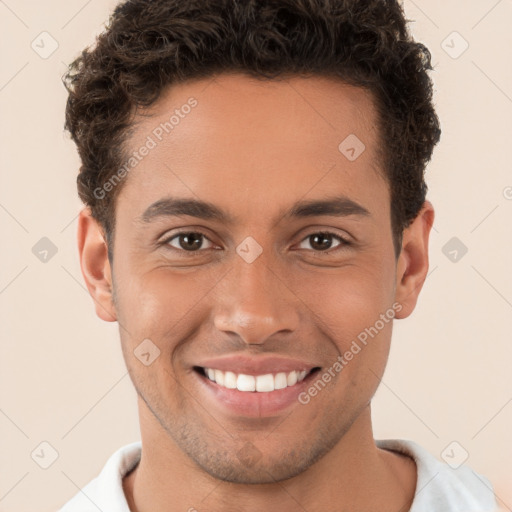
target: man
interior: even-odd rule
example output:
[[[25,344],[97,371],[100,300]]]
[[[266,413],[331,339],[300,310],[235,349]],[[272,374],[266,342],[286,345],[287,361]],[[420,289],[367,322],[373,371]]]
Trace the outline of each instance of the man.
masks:
[[[118,322],[124,358],[137,393],[142,441],[119,448],[100,474],[63,507],[61,512],[288,511],[491,511],[496,507],[489,481],[464,466],[454,471],[412,441],[373,439],[370,404],[384,371],[390,347],[393,320],[411,315],[428,271],[428,241],[435,214],[426,194],[423,172],[441,133],[433,107],[429,51],[408,34],[403,13],[396,0],[258,0],[132,0],[119,5],[94,49],[86,50],[72,65],[66,79],[69,96],[65,120],[82,158],[77,190],[87,207],[79,216],[78,240],[82,273],[100,319]]]

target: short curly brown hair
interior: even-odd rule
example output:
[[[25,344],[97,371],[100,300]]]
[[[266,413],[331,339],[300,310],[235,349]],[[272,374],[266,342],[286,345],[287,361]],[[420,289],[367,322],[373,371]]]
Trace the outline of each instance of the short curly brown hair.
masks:
[[[402,7],[396,0],[128,0],[116,6],[103,33],[97,37],[95,49],[87,48],[71,63],[63,81],[68,93],[65,124],[78,148],[81,166],[77,181],[79,195],[103,229],[112,262],[115,221],[115,202],[123,183],[101,198],[97,193],[127,159],[125,143],[131,132],[136,107],[147,107],[156,101],[165,88],[190,79],[204,78],[223,72],[240,72],[264,80],[278,79],[284,75],[321,75],[335,77],[348,84],[366,88],[376,100],[382,160],[381,165],[390,187],[391,203],[391,223],[396,257],[400,254],[403,230],[417,215],[426,197],[427,187],[424,180],[424,170],[440,137],[440,127],[432,102],[432,83],[426,70],[432,70],[430,50],[410,36]]]

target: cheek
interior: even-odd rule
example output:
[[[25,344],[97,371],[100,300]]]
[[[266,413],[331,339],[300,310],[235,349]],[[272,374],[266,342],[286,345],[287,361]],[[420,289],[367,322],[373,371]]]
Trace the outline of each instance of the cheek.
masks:
[[[301,279],[299,296],[304,297],[309,309],[316,313],[317,320],[312,319],[324,339],[324,343],[331,343],[339,355],[331,363],[326,370],[335,375],[337,397],[357,403],[371,399],[384,372],[389,352],[392,329],[392,321],[397,311],[393,308],[394,298],[394,272],[392,264],[381,259],[364,265],[351,265],[325,276],[319,274]]]
[[[120,329],[124,339],[124,343],[128,343],[132,349],[144,339],[148,338],[154,341],[162,352],[171,353],[174,348],[173,341],[187,338],[187,332],[194,327],[198,313],[202,310],[198,306],[207,294],[212,285],[204,280],[199,280],[190,273],[181,273],[173,272],[163,266],[144,273],[126,272],[128,278],[120,283],[117,291],[118,297],[118,313],[119,323],[127,329]]]
[[[382,337],[390,336],[391,330],[389,319],[383,326],[379,315],[388,313],[388,317],[394,315],[393,305],[394,299],[394,271],[392,267],[385,268],[385,263],[375,263],[371,265],[352,265],[327,274],[304,275],[297,285],[298,289],[297,293],[316,315],[321,323],[319,327],[328,331],[331,338],[339,343],[339,350],[344,349],[353,339],[357,339],[358,335],[379,322],[377,326]]]
[[[170,393],[170,390],[176,390],[176,382],[181,355],[190,340],[197,336],[197,327],[207,320],[201,317],[204,310],[201,303],[210,288],[196,279],[191,273],[178,274],[162,267],[153,269],[149,272],[138,274],[134,272],[126,274],[132,276],[119,286],[119,318],[121,345],[125,362],[135,386],[150,403],[156,404],[163,396],[167,400],[180,400],[181,393]]]

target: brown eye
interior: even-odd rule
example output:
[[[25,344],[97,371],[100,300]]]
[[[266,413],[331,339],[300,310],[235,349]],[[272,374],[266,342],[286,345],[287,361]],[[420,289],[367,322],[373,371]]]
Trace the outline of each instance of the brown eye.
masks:
[[[338,235],[333,233],[327,232],[318,232],[308,235],[301,243],[300,248],[308,248],[303,246],[304,242],[308,241],[312,250],[316,251],[325,252],[333,248],[333,239],[337,239],[340,243],[334,246],[335,249],[341,246],[348,245],[350,243]]]
[[[189,252],[198,252],[198,250],[202,248],[204,240],[208,240],[205,235],[199,232],[180,232],[167,239],[165,243],[178,250],[183,250]]]

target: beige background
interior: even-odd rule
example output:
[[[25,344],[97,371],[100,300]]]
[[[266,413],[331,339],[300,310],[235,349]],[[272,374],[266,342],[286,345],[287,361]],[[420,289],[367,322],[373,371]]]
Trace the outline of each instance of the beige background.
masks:
[[[0,162],[2,185],[0,189],[0,220],[2,239],[0,284],[0,321],[2,337],[0,365],[0,512],[53,512],[100,472],[107,458],[119,447],[140,438],[135,395],[122,359],[116,323],[104,323],[95,316],[92,301],[83,284],[76,245],[77,215],[82,206],[77,196],[75,183],[79,162],[74,145],[63,131],[66,92],[60,80],[66,65],[100,32],[115,1],[52,0],[48,1],[0,0],[0,32],[2,56],[0,71]],[[433,56],[436,103],[444,134],[428,169],[429,197],[436,209],[435,227],[431,239],[431,270],[415,312],[409,319],[396,322],[390,362],[373,404],[376,438],[407,438],[419,442],[438,457],[453,440],[459,442],[455,454],[469,453],[467,464],[492,480],[504,510],[512,510],[512,393],[511,360],[512,274],[510,270],[512,246],[512,30],[512,0],[445,1],[435,0],[405,0],[405,9],[414,35],[429,47]],[[59,456],[48,469],[42,469],[31,457],[32,452],[40,453],[42,441],[51,444]],[[48,237],[59,251],[44,264],[31,251],[42,237]],[[455,236],[469,251],[455,263],[443,253],[443,246]],[[46,30],[59,45],[53,54],[44,59],[30,46],[45,37],[45,50],[51,49],[50,36],[39,36]],[[470,47],[455,59],[464,47],[464,39]]]

